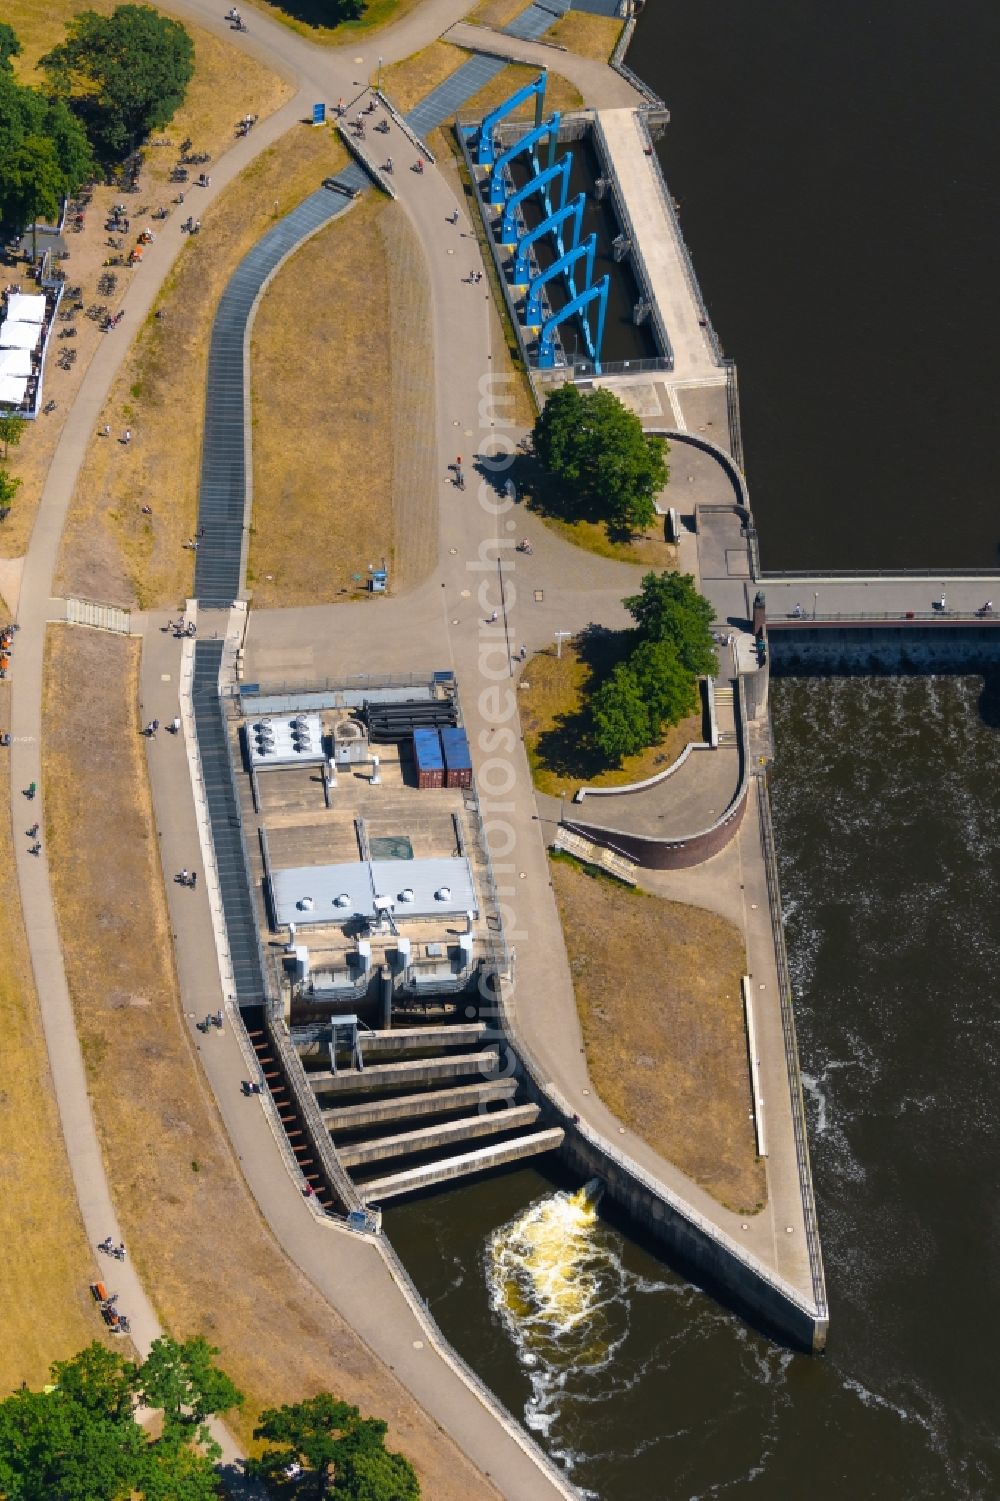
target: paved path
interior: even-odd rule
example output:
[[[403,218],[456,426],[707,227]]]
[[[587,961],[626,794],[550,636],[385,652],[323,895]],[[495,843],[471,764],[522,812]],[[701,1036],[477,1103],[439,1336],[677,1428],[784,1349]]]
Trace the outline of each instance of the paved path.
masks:
[[[493,28],[459,20],[445,35],[443,40],[475,52],[547,69],[565,78],[577,88],[586,106],[599,108],[636,107],[644,102],[640,93],[624,78],[603,62],[568,51],[549,43],[526,40]]]

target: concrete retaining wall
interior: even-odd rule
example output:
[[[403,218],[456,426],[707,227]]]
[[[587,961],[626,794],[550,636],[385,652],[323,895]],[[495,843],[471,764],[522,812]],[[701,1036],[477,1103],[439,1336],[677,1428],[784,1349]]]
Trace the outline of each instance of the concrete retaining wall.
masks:
[[[665,1251],[679,1271],[766,1332],[793,1347],[813,1354],[824,1349],[829,1318],[820,1316],[795,1294],[795,1290],[770,1279],[721,1235],[684,1212],[683,1205],[641,1178],[614,1154],[611,1148],[578,1124],[522,1062],[522,1078],[527,1096],[542,1105],[547,1120],[556,1122],[566,1131],[559,1155],[574,1173],[584,1178],[599,1177],[610,1200]]]
[[[995,625],[914,625],[901,622],[895,626],[796,625],[768,621],[770,668],[773,675],[819,675],[918,674],[938,672],[983,672],[1000,667],[1000,629]]]
[[[744,679],[739,678],[734,705],[737,717],[740,752],[740,772],[737,790],[731,803],[722,816],[706,829],[675,839],[657,838],[590,824],[582,817],[562,818],[563,826],[598,845],[624,854],[646,869],[680,869],[699,864],[721,850],[732,840],[739,828],[746,810],[749,782]],[[635,787],[616,790],[623,792],[635,791]]]

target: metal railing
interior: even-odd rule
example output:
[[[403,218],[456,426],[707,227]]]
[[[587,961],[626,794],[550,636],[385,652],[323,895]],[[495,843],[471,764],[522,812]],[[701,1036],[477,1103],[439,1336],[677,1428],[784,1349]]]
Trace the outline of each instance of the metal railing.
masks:
[[[609,58],[609,66],[628,82],[640,95],[649,107],[659,110],[666,110],[665,102],[653,89],[644,82],[624,60],[634,34],[638,18],[631,14],[626,21]]]
[[[783,1036],[790,1093],[792,1123],[810,1269],[815,1303],[822,1317],[828,1314],[824,1273],[811,1169],[793,1007],[792,991],[785,944],[775,840],[765,777],[762,773],[756,777],[759,820],[766,875],[779,993]]]
[[[737,367],[735,361],[726,358],[723,362],[726,373],[726,389],[727,413],[730,436],[730,447],[733,459],[742,473],[745,474],[745,466],[739,400]]]
[[[341,1164],[327,1127],[324,1122],[301,1060],[289,1036],[280,1000],[269,995],[265,1007],[268,1033],[278,1055],[280,1063],[312,1143],[330,1184],[347,1210],[360,1210],[363,1206],[358,1194]]]
[[[1000,626],[1000,613],[980,614],[978,610],[964,611],[953,609],[922,611],[821,611],[805,608],[797,614],[793,611],[768,615],[768,626],[780,631],[786,627],[833,623],[886,623],[903,626],[912,624],[929,623],[969,626]]]
[[[952,579],[981,579],[985,582],[994,582],[1000,585],[1000,569],[962,568],[934,569],[929,568],[832,570],[769,570],[760,576],[763,583],[814,579],[832,581],[874,579],[906,582],[912,579],[932,579],[946,585]]]

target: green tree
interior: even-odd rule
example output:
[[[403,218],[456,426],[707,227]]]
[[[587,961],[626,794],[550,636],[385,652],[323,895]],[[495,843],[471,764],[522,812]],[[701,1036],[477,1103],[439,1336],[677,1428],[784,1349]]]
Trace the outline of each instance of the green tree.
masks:
[[[224,1403],[230,1406],[243,1397],[211,1363],[211,1350],[202,1339],[179,1344],[161,1339],[142,1368],[96,1342],[71,1359],[51,1366],[52,1388],[45,1392],[22,1390],[0,1402],[0,1496],[5,1501],[145,1501],[210,1501],[221,1493],[211,1462],[218,1447],[202,1443],[199,1421]],[[166,1401],[162,1437],[153,1439],[135,1418],[139,1397],[155,1406],[154,1390]]]
[[[120,5],[107,17],[88,10],[76,16],[68,27],[66,39],[39,61],[57,92],[71,100],[74,108],[86,124],[91,144],[101,160],[110,162],[124,158],[151,131],[168,123],[182,102],[194,69],[192,39],[184,27],[147,5]]]
[[[610,765],[617,766],[625,757],[635,754],[653,742],[655,733],[648,707],[635,674],[627,663],[620,663],[595,692],[591,704],[595,743]]]
[[[84,128],[62,101],[47,99],[39,90],[19,85],[11,72],[0,67],[0,219],[19,230],[39,212],[55,216],[63,195],[75,191],[93,171],[93,162]]]
[[[21,478],[12,476],[6,469],[0,467],[0,506],[9,507],[22,483]]]
[[[4,459],[8,456],[9,448],[19,446],[27,425],[25,419],[14,414],[2,414],[0,418],[0,440],[4,447]]]
[[[403,1456],[384,1448],[387,1425],[379,1419],[362,1419],[358,1409],[324,1392],[310,1399],[263,1412],[254,1437],[267,1440],[273,1447],[254,1463],[254,1472],[265,1477],[277,1477],[300,1465],[305,1475],[315,1477],[317,1497],[342,1496],[357,1501],[419,1501],[420,1489],[413,1468]]]
[[[219,1479],[215,1472],[212,1457],[177,1441],[163,1438],[149,1445],[138,1468],[135,1487],[144,1501],[213,1501],[222,1494]]]
[[[0,69],[12,70],[12,58],[21,54],[22,48],[20,41],[13,29],[8,23],[0,22]]]
[[[9,216],[20,228],[31,222],[33,255],[37,255],[37,218],[42,215],[54,220],[58,215],[66,178],[59,167],[54,142],[41,136],[29,136],[3,159],[2,168],[4,176],[3,195]]]
[[[51,1370],[56,1389],[47,1393],[22,1390],[0,1403],[0,1495],[11,1501],[126,1501],[146,1437],[134,1418],[131,1390],[135,1367],[96,1342],[69,1362],[56,1363]]]
[[[668,481],[665,439],[644,433],[640,419],[609,390],[601,389],[582,394],[576,386],[566,384],[553,393],[540,414],[533,433],[535,450],[543,466],[559,481],[568,497],[568,509],[578,516],[594,516],[603,520],[612,534],[627,535],[648,527],[655,518],[654,496]]]
[[[649,573],[642,579],[640,593],[625,599],[623,603],[635,621],[642,638],[653,641],[670,640],[674,645],[681,662],[691,675],[714,675],[718,669],[711,628],[715,613],[712,604],[697,591],[693,576],[665,573]]]
[[[649,715],[652,737],[648,743],[654,743],[665,726],[675,724],[695,710],[698,700],[696,679],[681,661],[673,640],[643,641],[630,656],[628,666],[635,679]]]
[[[214,1365],[213,1357],[220,1352],[200,1336],[181,1343],[167,1337],[154,1340],[139,1377],[138,1390],[146,1405],[163,1410],[165,1431],[169,1436],[204,1425],[205,1418],[243,1404],[243,1395],[227,1375]],[[201,1430],[201,1441],[212,1447],[206,1430]]]

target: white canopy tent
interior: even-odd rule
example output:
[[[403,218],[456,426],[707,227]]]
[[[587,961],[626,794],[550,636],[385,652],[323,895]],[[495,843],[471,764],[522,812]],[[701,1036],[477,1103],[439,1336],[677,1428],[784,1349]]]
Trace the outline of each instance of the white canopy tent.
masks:
[[[0,326],[0,348],[9,349],[34,350],[40,341],[42,334],[42,325],[35,323],[16,321],[7,317]]]
[[[29,377],[32,372],[32,360],[31,351],[22,349],[0,349],[0,376],[19,377]]]
[[[40,324],[44,322],[46,313],[46,299],[44,295],[34,294],[12,293],[8,300],[6,314],[9,320]]]
[[[0,405],[21,406],[24,400],[28,382],[26,378],[7,375],[0,375]]]

